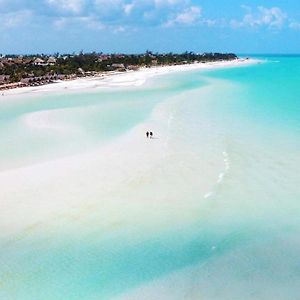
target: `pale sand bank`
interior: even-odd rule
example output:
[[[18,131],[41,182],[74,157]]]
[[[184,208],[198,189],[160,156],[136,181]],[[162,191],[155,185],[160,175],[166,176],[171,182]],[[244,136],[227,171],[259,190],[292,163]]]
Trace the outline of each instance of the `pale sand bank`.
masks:
[[[89,223],[93,223],[93,217],[97,214],[97,228],[109,229],[112,224],[123,224],[124,229],[137,224],[144,224],[145,228],[172,228],[177,224],[192,221],[198,214],[197,210],[192,208],[195,203],[189,201],[186,196],[189,192],[190,181],[181,181],[184,175],[183,162],[179,161],[174,162],[174,156],[180,150],[174,149],[174,141],[170,140],[168,132],[173,125],[176,106],[180,104],[183,99],[176,97],[158,105],[153,112],[150,118],[124,135],[116,139],[107,145],[99,147],[88,153],[51,161],[16,169],[0,172],[0,183],[2,187],[0,191],[1,207],[0,217],[1,237],[11,237],[15,234],[26,235],[36,229],[42,230],[64,224],[59,231],[63,231],[77,219]],[[197,160],[197,168],[205,169],[205,177],[194,178],[200,194],[205,195],[210,192],[217,181],[220,173],[226,169],[223,159],[222,151],[211,158],[212,162],[209,169],[205,158]],[[60,124],[52,124],[50,115],[49,124],[44,112],[42,120],[26,119],[27,126],[37,127],[36,130],[52,127],[60,131],[65,127]],[[215,87],[213,84],[201,89],[203,98],[208,98]],[[155,140],[145,139],[145,132],[150,129],[155,133]],[[189,175],[194,167],[191,160],[191,166],[186,167],[186,171]],[[175,187],[181,185],[180,194]],[[183,203],[182,196],[186,199]]]
[[[150,118],[127,133],[104,146],[99,147],[88,153],[55,160],[16,169],[0,172],[0,197],[1,201],[0,224],[2,237],[8,237],[13,233],[26,232],[32,228],[49,225],[61,218],[64,224],[68,224],[73,219],[90,218],[90,213],[95,209],[99,215],[100,222],[104,228],[109,228],[110,224],[116,223],[133,224],[137,222],[137,218],[146,224],[156,223],[159,227],[161,222],[170,226],[181,222],[178,220],[192,220],[197,211],[192,209],[193,203],[182,202],[177,190],[172,187],[182,183],[182,173],[180,169],[181,162],[174,163],[172,155],[173,148],[169,146],[170,138],[168,132],[174,121],[174,108],[180,100],[175,98],[157,105]],[[83,79],[34,88],[36,92],[56,91],[63,88],[75,89],[79,88],[88,89],[96,84],[98,88],[117,86],[128,86],[140,84],[150,77],[177,71],[246,65],[257,62],[252,60],[246,61],[239,61],[210,64],[202,64],[148,69],[109,77],[100,81],[96,79]],[[212,159],[213,163],[209,168],[205,159],[198,161],[199,166],[206,170],[206,176],[201,178],[195,183],[203,197],[209,196],[212,188],[218,181],[226,169],[226,162],[221,151]],[[29,126],[37,130],[46,130],[50,128],[62,132],[75,130],[68,128],[68,124],[52,122],[54,116],[42,111],[42,116],[33,114],[24,117],[24,126]],[[208,98],[215,87],[214,84],[201,88],[203,99]],[[157,139],[149,140],[145,139],[145,132],[150,129],[155,132]],[[10,91],[10,95],[17,94],[24,95],[25,90],[31,93],[30,89]],[[157,183],[158,188],[153,191],[153,183],[149,182],[153,178],[163,179]],[[182,197],[189,191],[187,182],[186,189],[182,187]],[[178,203],[174,200],[171,204],[168,199],[178,199]],[[194,169],[192,164],[189,168]]]

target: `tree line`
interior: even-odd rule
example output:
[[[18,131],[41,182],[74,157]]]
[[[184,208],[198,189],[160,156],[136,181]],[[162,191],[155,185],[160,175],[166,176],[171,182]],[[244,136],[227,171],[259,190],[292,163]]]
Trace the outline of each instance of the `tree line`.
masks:
[[[73,75],[85,72],[102,72],[115,70],[120,68],[120,66],[124,66],[124,70],[130,67],[150,67],[154,65],[159,66],[181,64],[189,64],[197,62],[202,62],[202,63],[237,59],[236,55],[232,53],[207,53],[199,54],[192,52],[186,52],[178,54],[172,52],[163,54],[148,52],[141,54],[107,54],[92,52],[94,53],[85,53],[60,55],[59,53],[54,54],[57,63],[50,65],[44,64],[38,65],[34,65],[34,61],[37,57],[46,61],[49,56],[45,55],[28,55],[20,57],[14,55],[10,55],[0,58],[0,75],[10,75],[10,82],[19,82],[22,78],[33,77],[37,77],[54,74]],[[18,58],[18,63],[13,62]],[[9,56],[10,62],[6,61]]]

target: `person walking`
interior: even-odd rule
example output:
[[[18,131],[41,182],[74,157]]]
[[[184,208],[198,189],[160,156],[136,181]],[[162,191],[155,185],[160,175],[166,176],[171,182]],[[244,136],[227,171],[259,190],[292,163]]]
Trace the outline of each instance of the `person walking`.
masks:
[[[146,135],[146,137],[149,138],[149,132],[147,130]]]
[[[150,132],[150,138],[153,138],[153,132]]]

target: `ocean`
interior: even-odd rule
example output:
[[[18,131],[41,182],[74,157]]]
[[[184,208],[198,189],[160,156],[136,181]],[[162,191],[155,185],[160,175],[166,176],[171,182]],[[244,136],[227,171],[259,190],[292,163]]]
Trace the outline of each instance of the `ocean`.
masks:
[[[140,86],[123,86],[85,91],[38,94],[31,93],[0,99],[0,299],[7,300],[96,300],[100,299],[229,300],[300,300],[300,202],[300,56],[279,56],[255,56],[261,62],[251,65],[219,69],[186,71],[154,76]],[[155,139],[146,139],[145,131],[153,131]]]

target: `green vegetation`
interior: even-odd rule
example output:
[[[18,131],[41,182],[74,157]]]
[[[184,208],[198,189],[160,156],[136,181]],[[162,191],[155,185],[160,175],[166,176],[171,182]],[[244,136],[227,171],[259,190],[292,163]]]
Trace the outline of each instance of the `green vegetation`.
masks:
[[[154,53],[148,51],[143,54],[133,54],[129,55],[123,54],[83,53],[77,55],[73,54],[62,55],[56,54],[52,56],[44,55],[32,55],[20,56],[12,55],[0,56],[0,84],[24,81],[31,78],[39,78],[47,76],[60,76],[60,79],[71,77],[95,75],[96,73],[116,70],[120,71],[133,70],[142,67],[161,66],[165,65],[188,64],[199,62],[209,62],[225,60],[233,60],[238,57],[234,54],[208,53],[200,54],[196,54],[192,52],[187,52],[180,54],[168,53],[164,54]]]

